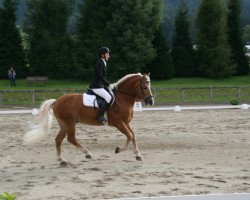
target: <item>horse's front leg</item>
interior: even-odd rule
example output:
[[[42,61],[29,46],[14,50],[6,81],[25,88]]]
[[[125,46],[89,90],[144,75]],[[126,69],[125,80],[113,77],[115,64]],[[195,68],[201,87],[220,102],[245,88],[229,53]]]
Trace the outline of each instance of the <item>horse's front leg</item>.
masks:
[[[134,147],[134,151],[136,158],[136,160],[141,161],[142,161],[142,157],[140,153],[139,152],[138,146],[137,143],[136,137],[134,133],[129,124],[126,125],[127,127],[133,135],[132,142]]]
[[[133,139],[133,135],[127,127],[125,123],[121,122],[122,123],[117,124],[115,127],[127,137],[127,139],[125,143],[121,147],[117,147],[115,151],[115,153],[120,153],[120,152],[125,150],[128,146],[128,145],[131,141]]]

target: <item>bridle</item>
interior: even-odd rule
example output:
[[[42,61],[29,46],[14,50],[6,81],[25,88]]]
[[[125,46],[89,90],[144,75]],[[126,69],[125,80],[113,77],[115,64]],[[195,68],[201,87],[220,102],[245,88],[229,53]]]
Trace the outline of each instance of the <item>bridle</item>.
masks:
[[[144,90],[148,89],[148,87],[142,85],[145,83],[152,83],[149,81],[141,81],[140,83],[141,93],[142,97],[138,99],[141,99],[145,101],[146,101],[154,96],[151,95],[149,96],[146,96]]]
[[[140,90],[141,90],[140,96],[137,96],[130,93],[129,92],[121,91],[116,88],[115,87],[115,92],[118,92],[122,94],[136,98],[142,100],[146,101],[154,96],[150,95],[151,96],[146,96],[144,89],[145,90],[149,88],[143,85],[146,83],[150,83],[150,81],[147,81],[141,80],[139,86],[140,86]]]

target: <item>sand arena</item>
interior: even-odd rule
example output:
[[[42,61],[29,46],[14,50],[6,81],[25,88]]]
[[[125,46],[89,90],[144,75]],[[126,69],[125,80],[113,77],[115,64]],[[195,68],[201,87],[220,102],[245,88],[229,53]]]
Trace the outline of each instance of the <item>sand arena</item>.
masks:
[[[127,150],[118,154],[114,153],[116,147],[124,142],[125,138],[119,131],[112,127],[95,127],[78,124],[76,129],[77,137],[81,143],[86,145],[92,154],[93,160],[87,160],[81,152],[64,140],[62,147],[64,157],[71,163],[67,166],[60,166],[56,158],[54,139],[58,131],[58,125],[54,119],[52,129],[47,139],[33,146],[22,146],[22,138],[25,132],[34,121],[34,117],[30,114],[0,115],[0,131],[1,135],[0,144],[0,193],[5,191],[17,194],[18,200],[34,200],[55,199],[60,200],[91,199],[106,199],[132,197],[200,194],[245,192],[250,193],[250,110],[230,109],[223,110],[185,111],[180,112],[166,111],[151,111],[135,112],[131,125],[137,136],[139,148],[143,158],[143,162],[135,161],[131,143]]]

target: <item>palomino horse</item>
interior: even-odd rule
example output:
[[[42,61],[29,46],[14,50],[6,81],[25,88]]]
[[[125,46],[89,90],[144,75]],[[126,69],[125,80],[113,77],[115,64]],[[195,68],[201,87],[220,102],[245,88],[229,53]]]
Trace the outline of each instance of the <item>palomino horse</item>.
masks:
[[[52,114],[51,110],[53,110],[54,115],[60,127],[60,131],[55,139],[57,153],[57,157],[61,164],[65,164],[68,162],[61,156],[61,144],[66,135],[69,142],[78,148],[84,153],[86,158],[91,158],[91,155],[87,148],[80,144],[75,137],[75,127],[76,123],[79,123],[98,126],[99,125],[104,125],[96,120],[98,115],[99,109],[91,107],[87,107],[83,105],[83,95],[79,94],[67,94],[55,99],[46,100],[41,106],[38,113],[39,124],[37,125],[30,131],[25,134],[24,139],[24,144],[33,144],[40,141],[47,136],[52,124]],[[115,154],[125,150],[130,142],[132,141],[136,158],[136,160],[142,160],[141,154],[139,152],[135,134],[132,130],[129,124],[133,117],[133,106],[136,100],[137,99],[144,100],[146,104],[153,105],[154,101],[150,86],[150,81],[149,74],[140,75],[142,74],[131,74],[124,77],[114,84],[111,85],[115,92],[115,101],[108,109],[107,113],[108,123],[109,126],[114,126],[127,137],[127,139],[123,146],[115,148]]]

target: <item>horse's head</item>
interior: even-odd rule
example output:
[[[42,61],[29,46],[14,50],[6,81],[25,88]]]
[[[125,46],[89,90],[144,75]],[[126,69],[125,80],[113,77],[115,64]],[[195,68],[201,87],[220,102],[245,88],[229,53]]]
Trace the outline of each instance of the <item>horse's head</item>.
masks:
[[[152,105],[154,104],[154,100],[151,90],[151,84],[150,77],[150,73],[146,74],[145,73],[142,77],[140,84],[141,92],[141,97],[144,101],[146,105]]]
[[[153,105],[154,103],[154,99],[151,90],[150,74],[151,73],[142,75],[143,74],[140,73],[136,74],[131,74],[127,75],[121,79],[116,83],[111,86],[111,87],[116,89],[116,91],[124,95],[130,96],[137,99],[144,100],[145,104]]]

